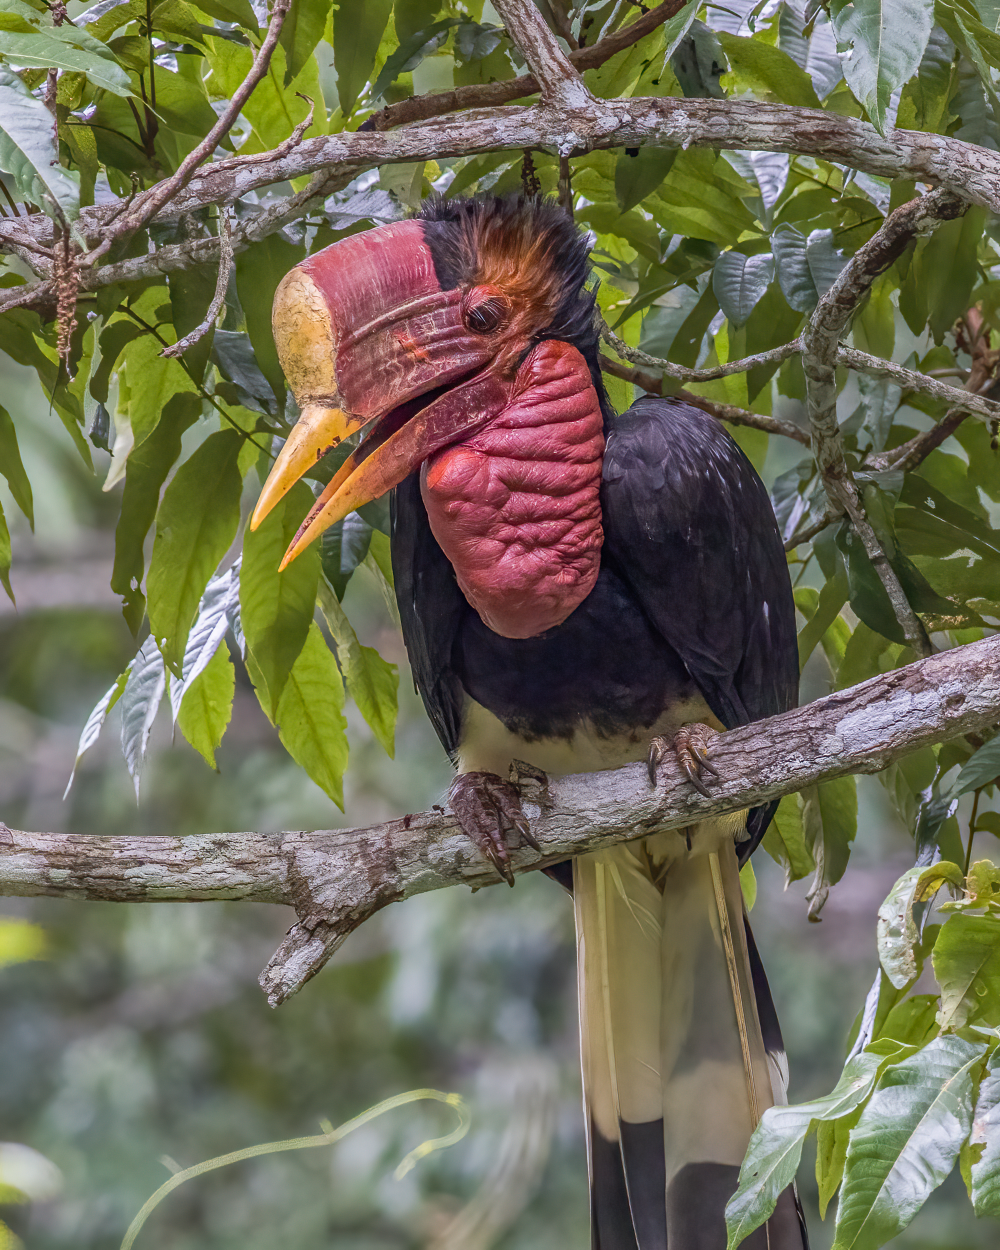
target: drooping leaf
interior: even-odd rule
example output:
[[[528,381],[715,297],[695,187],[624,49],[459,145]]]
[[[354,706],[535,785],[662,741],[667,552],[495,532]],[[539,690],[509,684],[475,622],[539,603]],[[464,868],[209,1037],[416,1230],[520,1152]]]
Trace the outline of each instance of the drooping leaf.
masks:
[[[626,151],[617,159],[615,167],[615,190],[621,212],[625,213],[632,209],[658,188],[669,173],[677,153],[677,149],[664,149],[645,145],[635,150]]]
[[[281,573],[278,568],[288,546],[314,501],[311,492],[298,482],[255,531],[246,530],[240,579],[241,624],[249,651],[252,655],[262,684],[256,689],[261,705],[272,720],[276,719],[281,696],[289,674],[305,642],[314,611],[319,571],[319,556],[317,544],[310,545]]]
[[[896,989],[902,989],[915,980],[920,971],[916,950],[920,934],[914,911],[915,905],[928,902],[939,889],[947,883],[960,888],[963,881],[963,873],[957,865],[940,861],[929,868],[915,867],[907,871],[895,884],[878,911],[877,938],[880,962],[885,974]]]
[[[147,581],[147,604],[151,628],[164,660],[173,673],[180,676],[187,637],[205,586],[235,537],[239,523],[242,480],[237,463],[243,440],[235,430],[213,433],[178,470],[165,493],[157,514],[157,528]]]
[[[282,27],[280,42],[285,52],[286,65],[284,83],[286,87],[296,78],[313,52],[322,35],[331,7],[331,0],[293,0]]]
[[[848,776],[825,782],[803,791],[803,821],[807,843],[816,862],[815,891],[837,883],[846,869],[850,854],[850,848],[857,831],[857,789],[855,776]]]
[[[982,1147],[979,1157],[971,1166],[971,1197],[977,1216],[1000,1217],[1000,1052],[994,1050],[990,1056],[978,1090],[969,1145]]]
[[[239,611],[239,574],[242,560],[239,556],[227,571],[210,579],[199,604],[197,616],[188,635],[184,656],[182,678],[171,677],[170,692],[173,718],[176,723],[185,691],[204,669],[220,646],[230,625],[230,613]]]
[[[342,599],[349,581],[354,572],[367,556],[371,540],[372,528],[356,511],[326,530],[320,539],[321,562],[324,575],[336,593],[338,599]]]
[[[67,797],[72,786],[80,759],[85,752],[97,741],[108,713],[115,705],[123,693],[133,661],[129,665],[97,703],[88,718],[81,733],[73,766],[63,796],[63,801]]]
[[[980,1019],[990,1027],[1000,1026],[1000,916],[994,914],[978,915],[966,912],[949,915],[938,936],[932,954],[934,974],[941,988],[941,1001],[938,1022],[942,1030],[955,1030]]]
[[[790,307],[801,312],[810,312],[833,283],[846,262],[846,257],[835,247],[833,231],[828,229],[814,230],[805,238],[798,230],[786,225],[775,231],[771,240],[779,285]]]
[[[757,304],[763,296],[774,275],[774,258],[769,253],[749,256],[733,250],[721,252],[713,270],[713,287],[721,309],[734,327],[740,327],[746,323]]]
[[[6,518],[1,505],[0,506],[0,582],[12,603],[17,603],[10,582],[10,572],[12,565],[12,552],[10,536]]]
[[[187,741],[199,752],[210,766],[215,768],[215,754],[231,718],[235,684],[235,670],[224,642],[197,675],[186,685],[177,720],[178,725]]]
[[[832,0],[830,10],[838,42],[850,46],[844,65],[844,74],[854,95],[867,111],[874,125],[883,135],[890,122],[888,114],[891,94],[909,80],[918,69],[934,24],[934,5],[928,0]]]
[[[34,529],[33,500],[31,486],[23,467],[14,424],[6,409],[0,406],[0,472],[6,480],[13,499]]]
[[[351,114],[358,98],[374,67],[380,43],[392,10],[392,0],[351,0],[338,6],[333,16],[334,60],[338,76],[337,82],[341,109],[345,118]]]
[[[927,303],[931,330],[938,344],[968,307],[972,290],[978,276],[977,247],[985,225],[986,210],[973,205],[962,217],[941,224],[927,241],[915,260],[915,266]]]
[[[840,1197],[833,1250],[875,1250],[905,1229],[929,1196],[947,1177],[971,1128],[972,1071],[986,1053],[986,1043],[972,1043],[955,1036],[941,1036],[900,1063],[887,1067],[850,1138],[843,1186]]]
[[[772,822],[765,834],[762,845],[769,855],[785,867],[787,884],[805,877],[815,869],[815,863],[806,842],[799,799],[797,795],[787,795],[782,797]]]
[[[128,458],[119,519],[115,535],[115,555],[110,588],[122,598],[122,612],[133,634],[137,634],[144,616],[145,598],[141,586],[145,566],[144,543],[155,516],[161,487],[170,469],[180,454],[182,433],[197,419],[200,408],[199,396],[183,393],[169,400],[154,431]]]
[[[753,1133],[740,1174],[738,1187],[726,1208],[728,1250],[733,1250],[773,1213],[778,1197],[793,1181],[800,1161],[804,1140],[817,1121],[835,1121],[855,1110],[867,1098],[887,1060],[883,1054],[862,1052],[848,1062],[835,1088],[829,1095],[804,1104],[770,1107]]]
[[[54,140],[52,115],[43,102],[32,95],[19,77],[0,64],[0,170],[12,175],[17,190],[25,199],[45,207],[50,215],[61,213],[71,220],[78,216],[80,195],[79,176],[61,166]]]
[[[384,660],[375,648],[362,645],[336,597],[321,579],[319,601],[324,619],[337,646],[337,654],[348,690],[371,729],[389,756],[394,758],[394,736],[397,713],[398,667]]]
[[[978,789],[983,786],[990,784],[1000,776],[1000,734],[977,750],[960,770],[952,792],[954,797]]]
[[[348,753],[345,718],[343,714],[343,685],[339,669],[316,623],[311,623],[299,654],[283,688],[277,710],[276,721],[282,743],[296,761],[337,806],[343,809],[342,777],[347,765]]]
[[[123,755],[134,785],[137,802],[139,798],[142,771],[153,723],[166,687],[166,669],[154,639],[151,634],[145,641],[129,667],[127,680],[120,697],[122,708],[121,740]]]

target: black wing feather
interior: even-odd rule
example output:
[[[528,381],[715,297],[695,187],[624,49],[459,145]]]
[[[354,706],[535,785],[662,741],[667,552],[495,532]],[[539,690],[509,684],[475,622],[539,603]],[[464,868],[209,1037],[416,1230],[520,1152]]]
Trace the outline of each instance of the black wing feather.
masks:
[[[643,398],[609,424],[602,489],[605,554],[629,584],[655,626],[681,658],[717,718],[728,728],[786,711],[797,703],[798,667],[794,607],[783,546],[766,489],[744,453],[715,418],[678,400]],[[772,816],[775,805],[754,809],[748,822],[750,842],[740,849],[747,853],[757,844]]]
[[[415,684],[439,739],[452,759],[459,748],[464,692],[454,664],[454,649],[467,606],[451,566],[432,535],[420,493],[419,474],[415,473],[393,490],[390,501],[391,550],[396,597],[401,619],[401,627]]]

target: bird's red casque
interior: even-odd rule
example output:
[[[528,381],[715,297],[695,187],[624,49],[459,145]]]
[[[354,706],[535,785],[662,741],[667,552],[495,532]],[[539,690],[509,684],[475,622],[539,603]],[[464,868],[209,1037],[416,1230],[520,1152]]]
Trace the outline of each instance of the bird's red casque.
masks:
[[[294,269],[279,287],[275,303],[275,335],[285,374],[305,414],[274,468],[253,518],[254,528],[305,470],[347,435],[371,424],[371,431],[330,482],[289,548],[286,562],[330,525],[423,467],[421,487],[433,532],[451,562],[465,597],[494,632],[515,639],[535,636],[562,623],[590,592],[598,577],[602,540],[599,494],[604,445],[600,404],[586,362],[576,347],[548,340],[532,346],[532,336],[550,316],[547,270],[539,256],[512,257],[498,244],[493,265],[486,248],[477,282],[443,291],[423,231],[416,221],[380,227],[335,243]],[[527,301],[525,266],[534,285]]]

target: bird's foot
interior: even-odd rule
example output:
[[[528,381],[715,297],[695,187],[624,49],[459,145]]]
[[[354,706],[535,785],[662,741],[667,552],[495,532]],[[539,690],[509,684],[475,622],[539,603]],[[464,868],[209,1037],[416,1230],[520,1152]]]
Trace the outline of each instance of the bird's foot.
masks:
[[[689,782],[705,797],[711,797],[702,773],[707,773],[716,779],[721,779],[721,774],[708,758],[708,748],[718,731],[702,723],[694,722],[682,726],[672,738],[657,736],[650,741],[647,763],[651,785],[655,784],[657,769],[661,762],[670,755],[676,759]]]
[[[449,791],[449,803],[463,830],[509,885],[513,888],[514,878],[510,861],[508,835],[515,835],[514,848],[527,845],[536,850],[541,850],[532,834],[522,806],[521,794],[517,783],[523,776],[540,783],[547,798],[547,779],[544,773],[516,760],[511,769],[511,780],[507,781],[491,772],[471,772],[457,775]]]

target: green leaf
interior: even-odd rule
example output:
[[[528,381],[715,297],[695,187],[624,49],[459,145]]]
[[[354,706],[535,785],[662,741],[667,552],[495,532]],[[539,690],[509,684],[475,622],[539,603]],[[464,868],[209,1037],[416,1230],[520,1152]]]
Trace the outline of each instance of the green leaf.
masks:
[[[197,7],[205,13],[226,22],[234,23],[241,28],[256,32],[259,28],[256,16],[248,0],[198,0]]]
[[[10,581],[10,572],[12,564],[12,553],[10,535],[3,509],[0,504],[0,580],[9,599],[16,604]]]
[[[805,838],[816,862],[817,884],[828,885],[836,884],[842,878],[850,856],[850,846],[857,833],[857,789],[855,776],[847,776],[825,782],[802,791]]]
[[[155,429],[170,401],[183,392],[194,393],[196,389],[180,363],[161,355],[164,346],[153,335],[145,334],[125,345],[119,371],[119,410],[127,415],[132,431],[134,452]],[[167,291],[162,288],[154,288],[143,295],[143,311],[148,312],[146,297],[159,295],[166,303]]]
[[[779,285],[790,307],[798,312],[811,312],[821,297],[830,288],[846,262],[844,254],[834,247],[834,233],[831,229],[813,230],[806,238],[795,228],[785,225],[775,231],[771,240]]]
[[[180,455],[182,434],[198,419],[201,399],[191,394],[180,394],[169,400],[154,431],[128,458],[120,513],[115,535],[115,554],[110,588],[123,599],[122,612],[133,634],[137,634],[145,612],[145,596],[140,589],[145,567],[144,542],[155,517],[159,501],[159,493],[170,469]]]
[[[978,749],[960,770],[952,792],[954,797],[990,784],[1000,777],[1000,734]]]
[[[771,824],[765,834],[762,846],[786,871],[786,885],[805,877],[815,869],[815,863],[806,842],[800,803],[798,795],[787,795],[782,797]]]
[[[646,197],[657,189],[670,172],[678,150],[658,148],[646,145],[634,150],[628,150],[618,157],[615,167],[615,191],[620,209],[623,214],[640,204]]]
[[[815,647],[837,619],[848,597],[849,588],[847,574],[842,562],[839,562],[835,575],[827,580],[819,594],[816,605],[808,615],[809,619],[798,635],[798,650],[800,670],[804,668]],[[801,609],[800,598],[801,592],[797,590],[795,598],[796,606]]]
[[[0,406],[0,472],[6,480],[15,502],[28,520],[32,530],[34,529],[33,502],[31,487],[22,463],[15,429],[13,422],[6,409]]]
[[[718,36],[731,68],[741,87],[748,87],[757,94],[765,97],[772,96],[782,103],[807,108],[820,108],[820,102],[810,77],[786,52],[757,38],[747,38],[719,31]]]
[[[887,1060],[885,1055],[864,1051],[848,1061],[834,1090],[824,1097],[796,1106],[773,1106],[766,1111],[751,1138],[741,1170],[738,1187],[726,1208],[727,1250],[733,1250],[772,1215],[779,1196],[794,1180],[806,1136],[817,1122],[836,1120],[852,1112],[866,1100]]]
[[[366,558],[370,546],[372,527],[355,511],[325,531],[320,540],[321,562],[324,575],[334,590],[338,599],[342,599],[351,577],[356,569]]]
[[[341,110],[345,118],[351,115],[362,88],[369,80],[392,9],[392,0],[346,0],[338,5],[333,17],[334,49],[334,62],[338,77],[337,82]]]
[[[19,77],[0,64],[0,170],[12,175],[17,191],[26,199],[46,208],[50,214],[63,214],[72,221],[79,213],[79,177],[60,165],[54,138],[52,115],[43,102],[32,95]]]
[[[896,989],[903,989],[918,977],[920,970],[916,949],[920,939],[919,927],[913,913],[915,905],[928,902],[945,883],[961,888],[964,878],[961,869],[955,864],[941,861],[931,867],[914,867],[900,877],[878,911],[877,939],[880,962],[885,974]]]
[[[887,1068],[850,1138],[833,1250],[875,1250],[905,1229],[932,1191],[946,1179],[971,1128],[972,1071],[986,1053],[986,1043],[971,1043],[953,1035],[938,1038],[903,1062]]]
[[[244,439],[235,431],[227,430],[210,435],[174,475],[157,512],[157,526],[147,582],[148,612],[152,631],[167,666],[180,677],[187,637],[205,587],[234,539],[239,525],[242,480],[237,463]]]
[[[671,232],[727,246],[753,225],[753,218],[740,197],[747,187],[725,160],[710,150],[691,148],[678,152],[670,172],[657,193],[648,197],[644,207],[660,225]]]
[[[371,102],[376,103],[399,75],[415,68],[424,58],[437,50],[447,37],[449,31],[460,23],[460,19],[451,18],[432,23],[402,41],[400,45],[386,60],[371,90]]]
[[[185,691],[177,720],[182,733],[194,749],[198,751],[212,768],[216,768],[215,754],[231,718],[235,687],[235,671],[225,640],[206,666]]]
[[[376,649],[361,645],[354,630],[336,597],[322,579],[319,585],[319,603],[324,618],[337,647],[337,654],[348,690],[371,729],[389,756],[394,758],[394,734],[397,715],[398,671],[397,666],[384,660]]]
[[[19,0],[0,0],[0,55],[20,66],[83,73],[96,86],[120,96],[132,95],[129,78],[107,46],[85,30],[69,23],[57,27],[51,24],[51,18]]]
[[[311,623],[299,654],[285,683],[277,710],[276,721],[282,743],[313,781],[343,810],[342,777],[347,765],[348,753],[345,718],[343,714],[343,687],[339,669],[316,623]]]
[[[311,491],[300,482],[296,484],[254,532],[247,529],[244,540],[240,585],[241,620],[247,646],[254,659],[258,675],[257,692],[261,705],[272,721],[276,721],[283,688],[305,642],[314,611],[319,573],[319,553],[316,544],[309,545],[282,573],[277,570],[287,548],[314,501]]]
[[[977,1216],[1000,1217],[1000,1051],[994,1050],[990,1055],[977,1097],[969,1146],[982,1146],[978,1159],[972,1164],[970,1194]]]
[[[986,209],[972,205],[962,218],[942,223],[925,243],[914,262],[920,282],[923,286],[929,312],[929,323],[936,342],[940,343],[955,322],[968,308],[973,288],[978,278],[977,251],[986,220]]]
[[[832,0],[830,11],[839,45],[849,45],[850,51],[844,62],[844,74],[855,97],[863,105],[880,134],[885,134],[889,120],[887,113],[892,93],[910,79],[918,69],[934,24],[934,0]]]
[[[713,270],[713,287],[721,309],[734,327],[739,327],[745,324],[770,284],[774,275],[774,258],[770,253],[748,256],[736,251],[730,250],[720,253]]]
[[[271,311],[277,286],[289,271],[305,257],[305,247],[290,243],[276,232],[236,257],[236,284],[256,362],[270,385],[279,403],[283,402],[285,391],[284,378],[274,344],[271,325]]]
[[[991,1027],[1000,1026],[1000,917],[994,914],[976,915],[965,911],[949,915],[939,934],[932,953],[932,962],[935,976],[941,989],[941,1003],[938,1019],[942,1031],[959,1029],[979,1019]]]
[[[312,54],[322,36],[331,8],[331,0],[293,0],[282,27],[280,42],[285,51],[286,65],[284,83],[285,88],[296,78]]]

